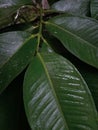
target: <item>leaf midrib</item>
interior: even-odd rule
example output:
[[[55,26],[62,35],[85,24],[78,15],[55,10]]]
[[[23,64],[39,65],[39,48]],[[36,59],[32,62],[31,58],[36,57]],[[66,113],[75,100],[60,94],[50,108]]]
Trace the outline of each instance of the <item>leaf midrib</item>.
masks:
[[[58,100],[57,96],[53,88],[54,88],[50,77],[48,72],[47,69],[46,64],[45,66],[44,61],[40,53],[36,54],[38,55],[38,57],[40,60],[46,73],[48,79],[52,90],[54,96],[59,110],[60,110],[60,113],[62,117],[64,122],[65,122],[65,125],[67,128],[69,130],[69,128],[66,120],[64,116],[63,117],[63,113],[59,103]]]
[[[76,38],[81,39],[79,40],[84,42],[89,46],[90,46],[96,50],[98,51],[98,48],[97,47],[92,45],[91,43],[77,35],[73,34],[72,32],[67,30],[67,29],[62,28],[62,26],[49,22],[45,22],[47,26],[47,23],[49,26],[49,24],[60,29],[69,34],[75,37]],[[85,43],[80,43],[83,44]]]

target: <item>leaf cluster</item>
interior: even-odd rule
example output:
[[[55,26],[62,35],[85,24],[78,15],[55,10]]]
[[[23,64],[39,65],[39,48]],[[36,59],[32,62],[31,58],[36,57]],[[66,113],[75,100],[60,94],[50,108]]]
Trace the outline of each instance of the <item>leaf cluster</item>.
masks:
[[[98,130],[98,105],[97,101],[98,97],[98,0],[52,0],[54,1],[44,0],[40,1],[34,0],[0,0],[0,130],[15,130],[19,129],[34,130]]]

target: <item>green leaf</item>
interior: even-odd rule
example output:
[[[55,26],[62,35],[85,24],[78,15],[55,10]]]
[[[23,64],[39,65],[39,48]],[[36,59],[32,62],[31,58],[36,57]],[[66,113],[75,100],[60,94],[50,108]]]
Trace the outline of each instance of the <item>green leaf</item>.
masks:
[[[26,67],[29,62],[35,51],[36,45],[36,39],[32,38],[34,37],[28,37],[31,35],[25,32],[19,31],[16,32],[11,32],[0,34],[0,93],[4,90],[13,79]]]
[[[98,69],[94,68],[93,67],[88,65],[81,61],[73,55],[68,51],[66,50],[62,44],[60,44],[60,40],[59,42],[54,36],[53,38],[49,39],[51,38],[48,39],[49,44],[51,44],[53,49],[58,53],[69,60],[71,63],[75,65],[75,66],[79,71],[81,73],[87,84],[93,97],[97,110],[98,112]],[[49,37],[49,35],[46,36]]]
[[[46,37],[50,45],[52,45],[52,48],[58,53],[68,59],[71,63],[75,65],[75,66],[79,71],[81,73],[87,84],[93,97],[95,105],[96,105],[97,110],[98,112],[98,71],[95,67],[94,69],[93,67],[88,65],[81,61],[73,55],[68,51],[66,50],[62,44],[60,44],[60,40],[59,42],[54,36],[53,38],[48,36],[50,35],[48,33],[47,37]]]
[[[64,11],[62,12],[72,13],[76,15],[89,15],[89,4],[90,0],[61,0],[57,2],[52,5],[52,8],[58,11]]]
[[[68,15],[62,15],[58,17],[56,17],[47,22],[46,23],[46,27],[50,33],[59,39],[65,47],[66,48],[77,57],[83,61],[97,68],[98,68],[98,22],[95,20],[90,18],[82,17],[72,16]]]
[[[14,15],[17,11],[17,9],[18,9],[22,6],[26,4],[29,4],[33,1],[29,0],[7,0],[9,1],[5,0],[0,0],[0,28],[2,28],[6,26],[7,25],[13,24],[14,20]]]
[[[93,67],[88,65],[81,61],[70,53],[64,48],[63,48],[61,44],[59,45],[61,46],[57,46],[58,48],[56,48],[60,50],[59,53],[69,60],[70,62],[71,60],[71,63],[75,65],[75,66],[79,71],[82,75],[86,82],[90,90],[90,93],[91,91],[96,107],[98,112],[98,69],[94,68]],[[53,45],[55,45],[56,47],[56,43],[57,43],[56,41]]]
[[[91,0],[91,16],[97,19],[98,19],[98,0]]]
[[[97,124],[96,117],[97,119],[97,113],[93,102],[92,97],[85,82],[75,67],[67,60],[59,55],[58,55],[54,53],[50,53],[46,52],[48,53],[40,53],[35,57],[27,70],[24,81],[24,99],[25,109],[29,123],[32,129],[33,130],[38,130],[36,129],[45,130],[85,130],[83,129],[88,130],[88,129],[92,130],[96,130],[98,129]]]

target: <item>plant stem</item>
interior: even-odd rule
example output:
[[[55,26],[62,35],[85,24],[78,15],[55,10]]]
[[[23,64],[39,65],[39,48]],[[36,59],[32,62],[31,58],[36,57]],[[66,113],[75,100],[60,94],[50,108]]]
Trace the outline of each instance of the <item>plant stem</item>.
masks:
[[[43,15],[42,17],[43,13],[43,10],[40,6],[40,21],[39,26],[38,39],[37,52],[39,51],[39,47],[42,35],[42,23],[43,19],[42,21]]]

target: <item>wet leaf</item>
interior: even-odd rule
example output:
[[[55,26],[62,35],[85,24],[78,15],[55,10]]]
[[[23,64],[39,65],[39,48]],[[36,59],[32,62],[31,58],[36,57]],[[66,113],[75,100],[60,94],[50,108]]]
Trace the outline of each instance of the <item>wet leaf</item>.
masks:
[[[77,130],[86,129],[84,130],[92,129],[97,130],[97,122],[96,117],[97,119],[97,113],[93,102],[92,97],[85,82],[77,70],[69,61],[62,57],[52,52],[53,53],[47,53],[43,52],[45,53],[39,53],[32,61],[26,73],[24,83],[24,100],[25,108],[28,120],[32,130],[38,130],[36,129],[45,130],[71,130],[75,129]]]
[[[80,17],[68,15],[62,15],[58,17],[56,17],[52,19],[48,22],[46,22],[46,27],[50,33],[60,40],[64,46],[66,48],[73,54],[80,59],[85,62],[97,68],[98,68],[98,22],[96,20],[89,18],[84,17]]]
[[[15,31],[17,32],[11,32],[0,34],[0,93],[4,90],[13,79],[26,67],[29,62],[35,51],[36,45],[36,41],[35,39],[31,37],[30,39],[29,36],[31,35],[25,32],[19,31]]]

